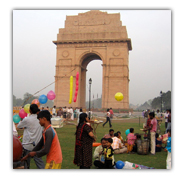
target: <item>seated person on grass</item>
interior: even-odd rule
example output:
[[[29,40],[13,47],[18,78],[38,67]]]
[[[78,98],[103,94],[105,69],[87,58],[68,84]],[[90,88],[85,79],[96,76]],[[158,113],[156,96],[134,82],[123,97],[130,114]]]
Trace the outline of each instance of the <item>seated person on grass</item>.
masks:
[[[160,137],[159,139],[159,135],[160,134],[156,133],[156,146],[155,151],[157,152],[161,152],[162,148],[162,141]]]
[[[115,130],[111,129],[109,130],[109,134],[104,135],[103,139],[104,138],[110,138],[114,137],[114,131]]]
[[[105,169],[105,159],[103,151],[103,149],[107,147],[107,142],[108,142],[106,138],[102,138],[101,141],[101,145],[95,148],[95,150],[93,156],[95,160],[94,163],[94,165],[100,169]],[[113,155],[112,165],[114,165],[114,157]]]
[[[121,137],[121,132],[119,131],[117,131],[118,135],[118,137],[121,141],[124,145],[124,141],[122,135]]]
[[[133,146],[135,142],[136,138],[136,136],[134,134],[134,128],[130,128],[130,132],[127,136],[127,153],[131,153],[132,149],[133,151]]]
[[[21,161],[23,161],[27,159],[29,157],[33,157],[36,155],[37,157],[41,157],[45,155],[47,155],[45,169],[61,169],[62,159],[62,153],[61,148],[58,137],[56,132],[51,126],[51,116],[49,111],[48,110],[44,110],[40,112],[37,117],[39,120],[40,125],[44,127],[41,140],[39,142],[34,148],[31,152],[21,159]]]
[[[108,138],[107,140],[108,142],[107,143],[107,147],[103,149],[103,153],[105,157],[105,168],[108,169],[112,169],[113,167],[112,163],[113,161],[113,157],[114,151],[111,145],[113,142],[112,138]]]
[[[114,151],[114,154],[119,154],[127,152],[127,146],[126,148],[118,137],[118,133],[115,133],[113,139],[112,137],[113,141],[112,145],[111,145]]]

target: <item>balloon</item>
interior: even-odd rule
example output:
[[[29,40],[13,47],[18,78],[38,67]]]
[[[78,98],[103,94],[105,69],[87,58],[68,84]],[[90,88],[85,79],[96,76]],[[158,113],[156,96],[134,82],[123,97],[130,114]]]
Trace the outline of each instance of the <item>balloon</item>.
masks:
[[[40,103],[38,99],[34,99],[31,104],[35,104],[39,107],[40,107]]]
[[[15,136],[13,136],[13,162],[15,162],[19,161],[22,155],[22,151],[23,151],[22,145],[19,139]]]
[[[130,129],[127,129],[125,132],[126,136],[130,133]]]
[[[116,168],[118,169],[122,169],[124,166],[125,165],[123,161],[120,160],[116,162]]]
[[[24,106],[24,110],[26,113],[30,113],[29,108],[30,110],[30,104],[27,104]]]
[[[49,100],[54,100],[56,96],[54,92],[52,90],[48,92],[47,97]]]
[[[21,119],[19,115],[14,115],[13,117],[13,121],[14,123],[18,123],[22,120]]]
[[[119,92],[118,91],[115,95],[115,99],[118,101],[124,100],[123,99],[123,94]]]
[[[100,143],[94,142],[92,146],[95,147],[100,146],[102,144]]]
[[[79,72],[77,72],[76,77],[76,81],[78,81],[79,77]]]
[[[76,77],[76,89],[74,97],[74,102],[76,102],[77,98],[78,91],[79,87],[79,72],[77,72]]]
[[[21,117],[22,119],[26,117],[27,117],[27,113],[23,110],[25,109],[21,109],[19,112],[20,119]]]
[[[72,103],[72,99],[73,91],[73,76],[70,76],[70,90],[69,103],[70,105]]]
[[[46,95],[42,95],[39,97],[39,101],[41,104],[45,104],[46,103],[48,99]]]

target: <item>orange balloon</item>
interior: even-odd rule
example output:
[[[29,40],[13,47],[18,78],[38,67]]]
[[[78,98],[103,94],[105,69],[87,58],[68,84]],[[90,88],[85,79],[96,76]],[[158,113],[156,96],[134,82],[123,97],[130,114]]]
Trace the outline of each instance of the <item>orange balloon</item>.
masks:
[[[94,142],[92,146],[95,147],[100,146],[102,144],[100,143]]]
[[[34,99],[31,104],[35,104],[39,107],[40,107],[40,103],[38,99]]]

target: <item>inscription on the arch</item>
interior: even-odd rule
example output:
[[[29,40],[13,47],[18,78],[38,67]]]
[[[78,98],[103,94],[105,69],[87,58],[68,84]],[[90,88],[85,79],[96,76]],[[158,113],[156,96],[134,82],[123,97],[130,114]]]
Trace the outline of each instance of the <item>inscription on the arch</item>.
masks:
[[[110,24],[111,20],[109,19],[101,19],[91,18],[93,19],[90,19],[86,20],[88,19],[83,20],[83,19],[78,21],[74,21],[73,24],[76,26],[89,26],[102,25],[106,25]]]

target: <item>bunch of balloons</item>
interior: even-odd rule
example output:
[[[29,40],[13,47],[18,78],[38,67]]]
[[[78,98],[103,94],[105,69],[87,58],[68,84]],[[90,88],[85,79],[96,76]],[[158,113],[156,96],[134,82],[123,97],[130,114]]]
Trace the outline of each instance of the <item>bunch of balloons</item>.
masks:
[[[70,90],[69,103],[70,105],[72,103],[72,99],[73,91],[73,76],[70,76]]]
[[[40,96],[39,95],[39,99],[34,99],[31,104],[37,104],[38,107],[40,107],[40,104],[44,104],[49,100],[47,99],[52,100],[54,100],[56,96],[54,92],[52,90],[48,92],[47,95],[44,95],[44,94]]]
[[[115,99],[118,101],[124,100],[123,99],[123,94],[121,92],[117,92],[115,95]]]
[[[78,93],[79,85],[79,72],[77,72],[76,77],[76,88],[74,98],[74,102],[76,102]]]

